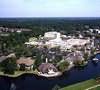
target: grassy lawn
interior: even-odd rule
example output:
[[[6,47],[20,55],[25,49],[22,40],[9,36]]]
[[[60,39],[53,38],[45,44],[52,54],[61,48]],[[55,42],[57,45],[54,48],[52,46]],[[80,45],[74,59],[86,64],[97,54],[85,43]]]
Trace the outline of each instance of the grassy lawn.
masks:
[[[82,82],[72,85],[65,87],[59,90],[84,90],[90,87],[95,85],[100,84],[100,81],[98,84],[95,79],[90,79],[92,80],[89,80]],[[92,89],[95,90],[100,90],[100,86],[99,89]]]
[[[88,90],[100,90],[100,86],[98,86],[98,87],[90,89]]]
[[[30,74],[28,73],[33,74],[38,74],[38,71],[36,70],[33,71],[33,70],[29,71],[15,71],[15,74],[11,75],[12,74],[4,74],[4,73],[0,71],[0,75],[3,76],[13,77],[17,77],[23,74]]]

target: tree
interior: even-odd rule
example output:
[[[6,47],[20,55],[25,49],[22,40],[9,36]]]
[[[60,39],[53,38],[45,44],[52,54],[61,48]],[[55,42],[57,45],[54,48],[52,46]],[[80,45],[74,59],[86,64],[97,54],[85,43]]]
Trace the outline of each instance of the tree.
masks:
[[[14,73],[17,68],[17,66],[15,58],[7,58],[6,60],[1,63],[2,71],[7,74],[14,74]]]
[[[52,89],[53,90],[59,90],[60,88],[60,86],[59,85],[55,85]]]
[[[84,60],[87,61],[88,61],[88,57],[89,57],[88,53],[84,53]]]
[[[36,56],[36,60],[34,66],[35,64],[36,69],[42,62],[43,64],[43,60],[41,58],[41,54],[37,54]]]
[[[75,66],[83,66],[85,61],[81,60],[75,60],[74,62]]]
[[[25,71],[25,64],[21,64],[20,66],[20,70],[23,71]]]
[[[61,62],[58,67],[60,71],[64,72],[64,71],[68,69],[69,63],[70,62],[65,61],[63,62]]]
[[[28,48],[23,45],[22,46],[18,45],[15,52],[16,52],[16,57],[18,58],[22,56],[23,56],[27,57],[32,56],[32,49]]]

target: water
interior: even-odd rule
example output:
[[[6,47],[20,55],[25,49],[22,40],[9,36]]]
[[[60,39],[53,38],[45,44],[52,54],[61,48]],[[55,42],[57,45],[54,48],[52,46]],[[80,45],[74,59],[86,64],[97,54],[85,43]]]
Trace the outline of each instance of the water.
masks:
[[[100,61],[100,53],[96,55],[96,59],[97,57]]]
[[[97,65],[93,64],[90,60],[88,64],[88,65],[82,69],[80,69],[74,68],[68,72],[65,72],[64,75],[63,75],[59,77],[54,78],[50,78],[46,79],[48,78],[39,77],[35,75],[31,75],[27,74],[24,75],[14,79],[5,77],[1,77],[0,80],[0,90],[10,90],[11,86],[11,85],[13,82],[16,87],[16,89],[14,90],[52,90],[52,89],[54,86],[61,87],[61,88],[70,84],[76,83],[82,81],[90,79],[95,77],[96,76],[100,76],[100,61]],[[100,56],[100,55],[99,53],[96,57],[98,57],[99,54],[99,58]]]

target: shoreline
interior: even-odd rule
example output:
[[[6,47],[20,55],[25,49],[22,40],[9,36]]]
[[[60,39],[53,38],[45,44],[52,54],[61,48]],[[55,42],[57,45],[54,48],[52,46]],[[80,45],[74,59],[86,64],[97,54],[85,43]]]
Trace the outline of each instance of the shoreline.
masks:
[[[62,75],[64,73],[60,72],[56,75],[54,75],[48,76],[50,75],[47,76],[39,74],[39,72],[31,71],[16,71],[15,74],[5,74],[2,72],[0,72],[0,77],[3,77],[16,78],[26,74],[35,75],[39,77],[51,78],[50,77],[52,78],[53,76],[54,78]]]
[[[0,76],[4,77],[15,78],[19,77],[25,74],[29,74],[38,75],[36,73],[23,71],[24,72],[21,72],[17,74],[12,74],[14,75],[10,74],[3,74],[3,72],[0,72]],[[1,73],[2,73],[2,74],[1,75]]]
[[[63,75],[64,72],[71,70],[74,66],[75,65],[71,64],[69,66],[65,71],[61,72],[60,71],[50,75],[48,74],[42,74],[36,70],[34,71],[15,71],[15,73],[13,74],[4,74],[4,73],[0,71],[0,76],[8,77],[12,78],[16,78],[25,74],[29,74],[36,75],[40,77],[50,78],[55,77],[53,78],[58,77],[62,75]],[[84,64],[84,66],[85,66],[85,65]]]

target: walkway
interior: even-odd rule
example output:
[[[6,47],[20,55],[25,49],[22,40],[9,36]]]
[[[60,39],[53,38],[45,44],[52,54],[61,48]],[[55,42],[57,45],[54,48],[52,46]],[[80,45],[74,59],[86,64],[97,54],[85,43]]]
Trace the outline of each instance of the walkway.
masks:
[[[86,89],[84,90],[89,90],[97,87],[100,86],[100,84],[93,86]]]

